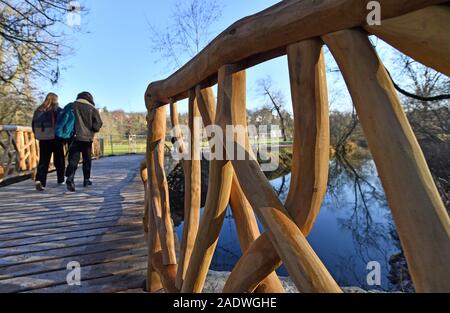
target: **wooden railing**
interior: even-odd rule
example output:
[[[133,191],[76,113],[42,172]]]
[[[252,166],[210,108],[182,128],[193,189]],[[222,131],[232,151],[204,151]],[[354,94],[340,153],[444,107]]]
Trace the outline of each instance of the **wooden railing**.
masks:
[[[10,126],[0,126],[0,182],[12,177],[27,175],[31,174],[37,166],[39,158],[39,151],[37,143],[33,133],[31,127]]]
[[[327,89],[323,45],[327,45],[337,62],[350,92],[385,190],[417,292],[450,292],[450,221],[420,148],[409,124],[391,80],[367,36],[373,34],[420,62],[450,76],[450,9],[448,1],[430,0],[380,0],[383,21],[380,26],[367,26],[367,0],[333,0],[311,1],[291,0],[281,2],[255,15],[240,20],[222,33],[194,58],[166,80],[151,83],[145,94],[149,131],[147,147],[146,217],[149,251],[147,289],[152,292],[162,288],[172,292],[201,292],[210,266],[227,206],[231,204],[243,255],[233,270],[223,292],[284,292],[274,270],[283,262],[300,292],[341,292],[340,288],[306,240],[318,215],[327,186],[330,140]],[[215,124],[224,129],[226,125],[246,126],[246,68],[284,54],[288,55],[293,108],[295,121],[292,176],[290,190],[286,205],[280,201],[262,172],[247,140],[244,144],[234,143],[244,149],[248,157],[246,161],[234,160],[223,145],[226,160],[211,160],[207,200],[203,216],[200,221],[200,163],[197,151],[190,151],[192,161],[184,161],[185,179],[185,223],[179,260],[175,256],[174,236],[170,215],[167,181],[164,171],[164,141],[166,129],[166,105],[170,104],[173,127],[178,128],[176,101],[189,97],[189,116],[192,145],[199,139],[199,130],[192,126],[194,118],[201,116],[205,125]],[[266,233],[259,234],[255,214],[264,226]],[[218,83],[217,108],[211,86]]]

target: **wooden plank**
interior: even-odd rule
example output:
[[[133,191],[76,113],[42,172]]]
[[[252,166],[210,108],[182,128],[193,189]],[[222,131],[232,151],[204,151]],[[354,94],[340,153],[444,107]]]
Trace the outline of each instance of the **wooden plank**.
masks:
[[[137,235],[129,233],[119,233],[113,237],[107,240],[103,238],[101,241],[96,241],[92,242],[86,241],[74,243],[70,245],[66,245],[62,247],[35,251],[32,249],[11,255],[7,256],[2,256],[0,259],[0,272],[7,270],[9,266],[16,266],[25,264],[41,262],[45,261],[74,256],[82,256],[88,254],[110,251],[128,249],[145,245],[142,234]]]
[[[84,205],[80,202],[77,207],[70,208],[65,206],[59,208],[51,209],[46,211],[44,210],[37,212],[13,212],[0,216],[0,220],[7,222],[19,218],[29,220],[34,220],[34,218],[41,218],[57,217],[63,214],[82,214],[105,214],[109,212],[109,211],[113,212],[118,209],[124,209],[123,205],[120,203],[102,205],[96,207],[94,203],[91,208]],[[136,207],[140,205],[132,205]]]
[[[35,289],[46,288],[63,284],[67,285],[66,278],[68,272],[67,269],[59,270],[22,277],[13,278],[0,281],[0,293],[12,293],[29,291]],[[137,255],[132,257],[128,257],[126,260],[107,263],[103,263],[82,267],[82,281],[87,281],[91,279],[101,278],[137,270],[145,268],[147,256],[145,255]]]
[[[33,192],[30,194],[24,194],[18,195],[17,190],[12,193],[3,192],[5,196],[11,195],[16,197],[19,196],[18,198],[11,199],[11,202],[7,204],[2,202],[2,213],[14,211],[10,208],[17,204],[16,211],[27,211],[31,210],[38,211],[43,208],[39,208],[36,203],[23,203],[28,200],[37,200],[37,203],[41,204],[45,204],[49,208],[60,208],[61,202],[54,198],[58,193],[43,194],[39,194],[39,198],[35,199],[38,194],[39,193]],[[70,207],[80,203],[80,201],[92,201],[92,205],[107,204],[113,204],[114,202],[113,197],[109,198],[100,197],[96,197],[96,195],[90,194],[82,195],[84,194],[77,194],[72,196],[72,197],[68,194],[64,194],[64,190],[62,193],[66,196],[65,199],[65,204]],[[132,201],[138,201],[138,196],[136,193],[135,198],[131,198]],[[57,190],[54,191],[62,191],[61,189]],[[125,196],[132,196],[130,195],[124,195]],[[19,206],[23,204],[23,207]]]
[[[31,263],[9,266],[5,268],[0,268],[0,286],[3,281],[21,277],[37,275],[53,271],[60,270],[67,271],[67,264],[74,261],[78,262],[83,267],[114,262],[119,262],[136,258],[136,256],[147,256],[147,247],[142,243],[140,246],[131,249],[117,250],[119,249],[95,253],[87,254],[79,256],[73,256]]]
[[[267,9],[252,16],[247,17],[235,23],[229,27],[213,40],[209,45],[190,61],[167,79],[150,84],[145,94],[156,103],[168,104],[170,99],[179,100],[188,96],[187,91],[198,85],[206,86],[202,82],[209,80],[214,81],[211,77],[217,76],[217,72],[222,65],[246,62],[254,56],[304,40],[336,31],[366,25],[368,12],[366,6],[368,2],[359,0],[332,0],[312,1],[295,0],[291,1],[282,1]],[[434,4],[444,3],[448,0],[378,0],[382,9],[383,18],[386,19],[402,15]]]
[[[103,217],[96,217],[86,218],[81,220],[71,221],[67,221],[61,220],[56,222],[52,222],[45,224],[36,224],[29,226],[27,225],[19,226],[23,224],[15,224],[19,225],[15,227],[4,228],[0,227],[0,240],[4,238],[3,236],[6,235],[20,234],[24,237],[15,237],[18,238],[23,238],[29,236],[28,233],[33,232],[32,236],[37,235],[43,235],[47,234],[56,233],[62,229],[67,232],[67,227],[84,226],[92,226],[99,225],[99,223],[118,221],[120,219],[124,219],[135,220],[140,218],[142,214],[133,214],[135,215],[115,213],[117,214],[109,216]],[[39,230],[39,233],[34,233]]]
[[[383,185],[394,219],[415,287],[418,292],[450,292],[450,223],[450,219],[435,185],[424,156],[405,114],[392,82],[383,65],[365,34],[358,30],[346,30],[327,35],[323,37],[335,58],[342,72],[356,108]]]
[[[124,292],[130,290],[142,290],[143,281],[145,280],[145,270],[139,269],[131,270],[127,273],[123,273],[96,279],[93,279],[83,282],[82,286],[68,286],[67,284],[63,284],[52,287],[36,289],[30,291],[27,293],[111,293]]]
[[[390,19],[383,20],[381,25],[377,26],[366,26],[365,28],[368,32],[377,36],[404,53],[429,67],[450,76],[450,7],[446,5],[432,6],[401,16]]]
[[[116,209],[112,208],[111,211],[100,211],[96,209],[92,211],[67,211],[64,213],[38,215],[34,218],[29,215],[18,215],[6,218],[0,218],[2,220],[4,220],[3,228],[9,228],[13,225],[15,225],[22,220],[27,223],[38,223],[42,221],[43,224],[50,221],[53,219],[56,221],[63,219],[68,216],[72,216],[74,220],[82,218],[86,218],[105,217],[109,215],[116,215],[123,208],[118,208]],[[132,209],[127,209],[130,215],[136,214],[136,212],[139,212],[138,208],[134,208]]]
[[[46,236],[62,234],[78,232],[83,233],[81,232],[102,228],[113,227],[117,227],[121,225],[136,225],[136,218],[130,217],[132,218],[126,217],[127,218],[119,217],[113,219],[109,221],[100,222],[88,224],[71,226],[67,226],[62,228],[49,229],[30,231],[24,231],[17,233],[9,233],[0,235],[0,247],[4,244],[8,244],[8,242],[13,241],[30,238],[35,238],[46,237]]]
[[[109,231],[113,232],[124,230],[129,230],[133,228],[132,225],[113,225],[111,226],[106,226],[102,228],[98,228],[82,231],[83,232],[78,231],[70,232],[62,234],[56,234],[40,237],[32,237],[23,239],[4,241],[0,242],[0,248],[11,248],[19,246],[26,246],[32,244],[50,242],[61,241],[69,239],[84,238],[84,237],[96,235],[99,236]]]
[[[119,204],[116,200],[100,199],[92,199],[92,208],[88,207],[88,208],[83,207],[84,201],[89,201],[89,198],[84,198],[80,195],[78,199],[74,198],[65,197],[62,203],[56,201],[52,203],[40,198],[36,199],[36,193],[31,197],[23,197],[19,196],[19,198],[11,202],[8,206],[4,205],[5,209],[0,213],[3,216],[18,214],[25,214],[36,211],[37,213],[44,212],[49,212],[52,210],[85,210],[100,209],[104,208],[106,210],[110,207],[115,207],[129,205],[140,205],[143,200],[136,198],[132,198]],[[31,201],[35,201],[35,203],[29,205],[25,204],[21,205],[20,201],[24,202]],[[17,193],[10,196],[18,197]],[[5,198],[9,195],[5,194]],[[57,196],[55,193],[53,197]],[[121,197],[126,196],[122,194]]]
[[[11,230],[11,232],[20,231],[23,229],[27,230],[36,229],[44,229],[48,228],[57,227],[62,224],[68,223],[69,224],[74,223],[78,223],[82,224],[86,222],[94,222],[100,219],[110,218],[114,217],[123,216],[134,217],[141,216],[142,214],[139,209],[132,209],[134,210],[127,209],[125,213],[122,212],[122,210],[115,211],[111,211],[101,215],[97,214],[84,214],[78,215],[74,214],[69,217],[65,214],[59,217],[53,218],[53,217],[35,220],[33,219],[31,220],[25,219],[22,223],[20,218],[9,220],[5,223],[0,223],[0,232],[5,233]]]
[[[183,167],[185,180],[184,195],[184,222],[180,254],[180,261],[176,279],[176,286],[179,290],[182,288],[191,257],[198,231],[200,219],[201,193],[201,170],[200,141],[200,131],[199,118],[200,116],[198,102],[196,98],[195,92],[191,89],[189,100],[189,128],[191,133],[189,139],[189,159],[183,162]]]
[[[123,229],[115,230],[113,234],[105,233],[101,235],[96,234],[54,241],[45,241],[31,244],[5,248],[0,248],[0,255],[3,259],[3,257],[14,256],[19,255],[30,252],[36,252],[43,253],[54,249],[58,249],[72,247],[76,248],[85,245],[86,247],[97,243],[101,240],[101,242],[105,242],[120,238],[123,238],[128,236],[131,237],[139,235],[143,236],[142,229],[137,229],[125,228]]]

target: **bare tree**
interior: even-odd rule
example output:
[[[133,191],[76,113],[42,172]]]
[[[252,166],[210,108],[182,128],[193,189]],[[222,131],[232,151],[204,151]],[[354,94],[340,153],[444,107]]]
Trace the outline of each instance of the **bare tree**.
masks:
[[[224,7],[222,3],[216,0],[191,0],[187,1],[183,0],[176,3],[169,24],[162,30],[150,24],[152,44],[153,42],[152,50],[161,56],[160,60],[166,61],[168,66],[174,69],[180,67],[204,48],[210,41],[213,33],[212,26],[222,17],[222,12]]]
[[[273,83],[271,78],[269,75],[267,78],[261,79],[257,82],[258,87],[262,95],[268,99],[268,109],[276,113],[280,121],[280,126],[282,134],[283,139],[285,142],[288,141],[287,132],[286,118],[286,114],[288,114],[285,109],[285,97],[282,91],[273,87]]]
[[[398,89],[402,96],[402,101],[407,113],[410,122],[422,148],[439,190],[448,209],[450,210],[450,160],[448,156],[450,152],[450,95],[450,78],[431,69],[417,62],[406,56],[400,54],[397,56],[396,81],[401,82],[401,86],[397,85]]]
[[[404,86],[396,86],[402,96],[403,103],[408,114],[409,119],[415,131],[419,137],[426,138],[440,143],[450,135],[450,113],[449,109],[450,101],[448,95],[450,92],[450,78],[423,65],[404,55],[401,54],[397,56],[398,72],[397,76],[401,78],[396,79]]]
[[[70,0],[27,0],[23,1],[11,0],[0,0],[0,83],[9,84],[19,87],[23,76],[37,76],[46,78],[55,83],[59,80],[59,59],[71,50],[65,41],[67,37],[65,31],[67,27],[67,15],[75,10],[77,15],[85,11],[79,7],[72,6]]]
[[[30,117],[37,90],[34,86],[34,82],[37,78],[46,79],[55,84],[58,80],[60,75],[59,64],[61,58],[71,52],[71,48],[66,43],[68,37],[65,30],[69,27],[68,22],[68,14],[72,13],[80,16],[87,11],[76,5],[72,5],[71,0],[0,0],[0,101],[1,123],[17,123],[26,124]]]

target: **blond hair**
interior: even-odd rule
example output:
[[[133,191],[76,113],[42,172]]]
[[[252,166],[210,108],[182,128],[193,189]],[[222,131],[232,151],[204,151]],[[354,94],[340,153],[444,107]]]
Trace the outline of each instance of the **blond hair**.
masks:
[[[53,111],[57,109],[59,104],[58,103],[58,97],[56,94],[52,93],[48,93],[43,103],[39,106],[37,110],[43,112]]]

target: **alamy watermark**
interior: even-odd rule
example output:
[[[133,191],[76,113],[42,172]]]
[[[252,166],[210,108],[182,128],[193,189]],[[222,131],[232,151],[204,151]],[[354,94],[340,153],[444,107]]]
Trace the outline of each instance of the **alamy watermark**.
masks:
[[[201,129],[201,118],[195,118],[193,126],[195,133],[200,135],[195,140],[191,140],[192,133],[190,128],[186,125],[180,125],[179,130],[183,135],[181,142],[172,139],[173,147],[171,152],[173,160],[200,160],[205,159],[209,161],[216,160],[244,161],[253,160],[259,161],[263,171],[268,172],[277,170],[280,163],[280,155],[281,133],[280,128],[276,125],[262,125],[258,126],[252,125],[246,126],[236,125],[227,125],[224,132],[220,126],[216,125],[211,125]],[[170,132],[172,138],[176,139],[177,129],[172,129]]]
[[[367,264],[367,268],[366,268],[369,272],[367,276],[367,285],[370,286],[381,286],[381,264],[376,261],[372,261]]]
[[[69,286],[81,286],[81,266],[79,262],[73,261],[68,263],[66,268],[69,272],[66,277],[66,281]]]
[[[75,1],[71,1],[68,5],[68,12],[66,22],[69,27],[77,27],[81,26],[81,6],[79,2]]]
[[[367,10],[371,11],[370,12],[367,16],[367,24],[370,26],[381,25],[381,4],[377,1],[369,1],[367,5]]]

